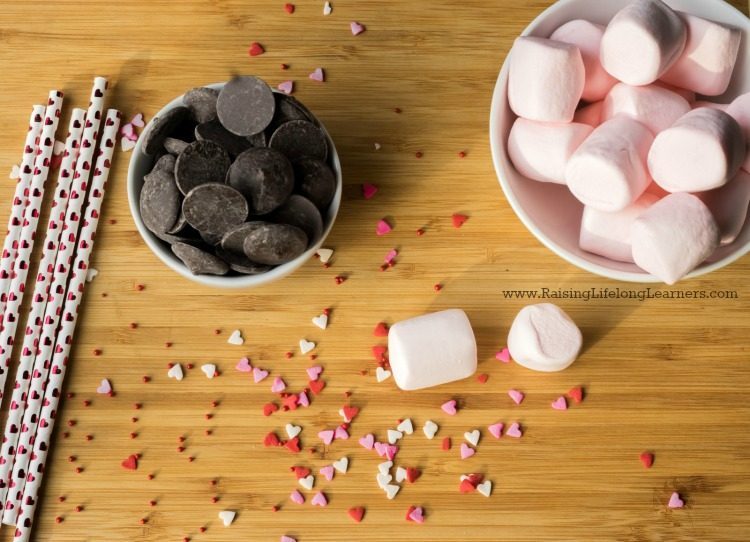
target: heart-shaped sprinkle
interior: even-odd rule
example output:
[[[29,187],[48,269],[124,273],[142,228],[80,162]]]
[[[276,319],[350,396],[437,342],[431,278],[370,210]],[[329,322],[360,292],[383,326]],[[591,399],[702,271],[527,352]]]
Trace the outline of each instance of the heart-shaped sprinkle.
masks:
[[[252,369],[254,381],[256,384],[268,377],[269,373],[269,372],[258,367],[255,367]]]
[[[396,468],[395,479],[398,484],[402,482],[407,479],[405,478],[407,477],[407,473],[406,469],[400,466]]]
[[[380,383],[386,380],[391,377],[391,371],[386,370],[382,367],[377,367],[376,372],[376,379],[378,383]]]
[[[309,404],[309,399],[306,392],[304,390],[298,394],[297,399],[297,404],[304,407],[308,407],[310,403]]]
[[[301,466],[290,466],[290,471],[294,473],[296,479],[298,480],[306,477],[310,475],[311,471],[309,468]]]
[[[222,521],[224,526],[229,527],[233,522],[236,516],[236,512],[228,510],[223,510],[218,513],[218,518]]]
[[[326,1],[324,4],[323,11],[323,15],[326,16],[330,15],[332,12],[332,7],[329,1]],[[359,520],[354,520],[358,522],[361,521],[361,515]],[[351,516],[351,510],[356,510],[351,508],[350,513]]]
[[[390,484],[393,479],[392,475],[388,473],[381,473],[376,474],[376,481],[378,485],[381,489],[385,489],[386,486]]]
[[[397,426],[397,430],[405,434],[410,435],[412,434],[414,430],[411,418],[408,418],[401,421],[401,423]]]
[[[482,483],[476,486],[476,490],[481,494],[486,497],[490,497],[492,490],[492,481],[487,480]]]
[[[359,523],[362,521],[365,511],[365,507],[353,507],[348,510],[348,514],[355,522]],[[325,3],[328,4],[328,2]]]
[[[453,416],[451,415],[456,415],[457,411],[457,402],[454,400],[450,400],[441,405],[441,409],[447,414]]]
[[[291,3],[286,3],[284,6],[284,10],[290,15],[294,13],[295,9],[295,5]]]
[[[280,542],[296,542],[298,541],[294,538],[286,535],[282,535],[280,539]]]
[[[384,259],[384,264],[390,266],[394,261],[398,255],[398,250],[396,249],[391,249],[386,255]]]
[[[499,422],[488,426],[488,430],[493,437],[497,439],[501,438],[504,425],[502,422]]]
[[[279,393],[285,390],[286,389],[286,385],[282,378],[278,376],[276,376],[271,387],[271,391],[274,393]]]
[[[338,472],[344,474],[348,471],[348,467],[349,461],[347,457],[343,457],[338,460],[332,463],[333,468]]]
[[[386,461],[381,463],[377,466],[379,473],[384,474],[389,474],[391,469],[393,466],[393,462],[391,461]]]
[[[328,263],[332,257],[334,250],[327,248],[321,248],[316,251],[316,253],[321,263]]]
[[[323,430],[318,433],[318,437],[322,440],[324,444],[328,445],[332,443],[334,439],[335,434],[335,430]]]
[[[510,362],[510,358],[511,359],[509,350],[506,346],[502,350],[496,353],[496,359],[502,362],[506,363]]]
[[[319,377],[323,370],[323,367],[319,366],[315,366],[311,367],[306,369],[306,370],[309,380],[314,381],[316,381]],[[349,421],[351,420],[346,420]]]
[[[264,416],[268,417],[278,410],[279,408],[277,404],[272,402],[273,403],[268,403],[263,406],[263,410]]]
[[[650,452],[645,451],[640,454],[639,458],[644,467],[648,469],[652,467],[654,460],[654,454]]]
[[[392,500],[396,496],[400,489],[400,486],[392,484],[388,484],[383,488],[385,492],[388,499],[388,500]]]
[[[359,439],[359,444],[366,449],[371,450],[372,450],[375,442],[374,437],[375,436],[371,434],[367,434]]]
[[[324,507],[327,506],[328,502],[327,498],[323,492],[319,492],[315,494],[311,500],[311,504],[314,506]]]
[[[419,469],[412,467],[407,467],[406,470],[406,479],[409,483],[413,483],[421,476],[421,472]]]
[[[581,386],[576,387],[572,388],[567,392],[567,396],[573,400],[577,404],[581,403],[583,399],[584,392]]]
[[[480,430],[476,429],[472,431],[464,433],[464,438],[471,444],[476,447],[478,444],[481,435]]]
[[[265,436],[264,441],[264,446],[269,447],[280,446],[281,442],[275,432],[270,432]]]
[[[315,479],[313,475],[311,474],[307,476],[298,480],[299,485],[303,487],[303,488],[307,490],[311,490],[314,486]]]
[[[521,391],[514,389],[512,389],[508,391],[508,396],[512,399],[515,404],[520,405],[523,401],[525,396]]]
[[[300,452],[300,448],[299,437],[294,437],[286,442],[284,445],[285,449],[286,448],[291,452],[296,454]]]
[[[551,407],[556,410],[567,410],[567,402],[564,396],[560,396],[551,403]]]
[[[244,372],[250,372],[254,369],[253,368],[250,363],[250,360],[246,357],[242,357],[239,361],[235,367],[237,371]]]
[[[357,415],[359,412],[359,408],[346,405],[340,409],[339,413],[342,417],[346,423],[350,423]]]
[[[325,313],[320,315],[312,318],[312,323],[316,326],[323,330],[327,329],[328,321],[328,317]]]
[[[460,481],[459,489],[460,493],[471,493],[475,491],[476,487],[474,483],[469,479],[462,476],[461,483]]]
[[[178,362],[169,369],[167,374],[169,378],[173,378],[180,382],[184,378],[183,371],[181,366]]]
[[[412,507],[411,511],[408,514],[408,519],[417,523],[424,523],[424,513],[422,507]]]
[[[390,429],[387,432],[387,437],[388,441],[390,444],[394,444],[403,437],[403,433],[399,431]]]
[[[335,474],[335,470],[332,465],[329,465],[322,467],[319,471],[320,474],[324,476],[327,481],[329,481],[333,480]]]
[[[452,223],[453,227],[457,229],[462,227],[461,226],[467,221],[469,217],[465,215],[461,214],[453,214],[452,217]]]
[[[318,395],[325,387],[325,381],[321,380],[316,380],[314,381],[310,381],[309,380],[308,385],[313,393],[313,394]]]
[[[375,196],[379,189],[378,186],[370,183],[363,183],[361,189],[362,187],[362,192],[364,199],[368,200]]]
[[[684,507],[684,502],[681,498],[678,492],[673,492],[670,497],[668,504],[668,508],[673,509],[678,509]]]
[[[302,428],[299,426],[294,425],[290,423],[289,423],[285,425],[285,430],[289,438],[293,438],[297,436],[301,432]]]
[[[201,366],[201,370],[205,375],[208,379],[213,379],[216,374],[216,365],[214,364],[208,363],[210,364],[204,364]]]
[[[467,444],[465,443],[461,443],[460,450],[460,455],[461,459],[466,459],[474,455],[475,455],[476,451]]]
[[[136,146],[136,142],[126,138],[121,138],[121,150],[124,152],[128,152],[132,150]]]
[[[294,89],[294,82],[290,80],[288,80],[281,83],[277,86],[278,90],[288,95],[292,93]]]
[[[136,470],[138,466],[138,459],[136,455],[131,455],[120,463],[123,468],[129,470]]]
[[[10,173],[9,178],[15,180],[15,179],[19,179],[21,175],[21,171],[19,166],[17,164],[13,164]]]
[[[305,499],[303,495],[299,490],[295,489],[290,495],[290,500],[295,503],[300,505],[304,503]]]
[[[374,444],[374,448],[377,454],[381,457],[385,457],[387,450],[387,444],[385,443],[379,442],[375,442]]]
[[[325,82],[325,73],[323,69],[319,67],[309,74],[309,79],[310,79],[317,82]]]
[[[145,125],[144,118],[142,113],[139,113],[134,116],[130,122],[130,124],[131,124],[137,127],[143,128]]]
[[[253,42],[250,47],[248,51],[249,55],[252,56],[257,56],[262,55],[265,51],[263,47],[260,43],[256,42]]]
[[[94,268],[89,268],[87,271],[86,277],[85,279],[87,283],[91,282],[95,279],[99,272]]]
[[[342,425],[338,426],[335,430],[335,439],[346,440],[349,438],[349,434],[346,428]]]
[[[514,438],[518,438],[522,437],[522,430],[520,424],[517,422],[513,422],[507,429],[505,433],[506,435]]]
[[[387,234],[392,231],[392,227],[384,218],[378,221],[376,228],[376,233],[379,237]]]
[[[304,355],[312,351],[316,346],[315,342],[308,341],[305,339],[301,339],[299,342],[299,347],[302,355],[303,354]]]
[[[106,395],[111,393],[112,391],[112,387],[108,379],[104,378],[101,382],[99,386],[97,387],[96,391],[98,394],[102,394]]]
[[[427,439],[433,439],[438,431],[439,427],[437,424],[430,420],[425,422],[423,427],[423,431]]]
[[[351,21],[353,22],[350,22],[350,29],[353,36],[356,36],[362,33],[366,30],[365,26],[355,21]]]
[[[232,345],[239,346],[244,344],[244,340],[240,330],[234,330],[228,338],[227,342]]]

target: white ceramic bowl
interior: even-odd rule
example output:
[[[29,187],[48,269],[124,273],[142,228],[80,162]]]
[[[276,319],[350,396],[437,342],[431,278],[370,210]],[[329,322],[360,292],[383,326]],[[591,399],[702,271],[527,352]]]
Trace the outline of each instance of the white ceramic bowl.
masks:
[[[337,188],[333,199],[323,218],[325,226],[323,234],[319,240],[299,257],[285,264],[277,266],[265,273],[254,275],[235,275],[225,276],[203,275],[193,275],[182,262],[172,252],[169,244],[156,237],[144,224],[140,215],[139,198],[144,176],[151,170],[155,159],[142,152],[141,137],[133,150],[129,165],[127,185],[130,210],[139,233],[152,251],[169,267],[187,279],[208,286],[230,288],[253,287],[262,285],[284,277],[300,267],[322,246],[334,223],[339,210],[342,194],[342,172],[339,158],[333,141],[321,122],[321,126],[328,140],[331,162],[336,178]],[[181,95],[170,102],[154,116],[160,116],[169,110],[183,104]],[[205,86],[221,90],[225,83],[218,83]],[[149,124],[143,131],[148,130]]]
[[[490,119],[490,136],[493,161],[500,184],[509,203],[524,225],[546,246],[558,255],[577,267],[602,276],[618,280],[636,282],[661,282],[657,278],[634,265],[615,261],[583,251],[578,245],[582,206],[565,186],[532,181],[519,174],[510,162],[506,145],[510,129],[516,117],[509,107],[507,97],[508,64],[506,60],[499,75],[493,95]],[[744,33],[736,68],[729,90],[724,97],[709,98],[712,101],[730,101],[732,97],[750,91],[750,19],[723,0],[665,0],[673,8],[740,28]],[[571,20],[581,18],[606,25],[617,11],[628,4],[630,0],[560,0],[540,14],[521,34],[547,38],[557,27]],[[724,267],[750,251],[750,220],[748,220],[736,241],[717,250],[709,260],[690,273],[687,277],[696,277]]]

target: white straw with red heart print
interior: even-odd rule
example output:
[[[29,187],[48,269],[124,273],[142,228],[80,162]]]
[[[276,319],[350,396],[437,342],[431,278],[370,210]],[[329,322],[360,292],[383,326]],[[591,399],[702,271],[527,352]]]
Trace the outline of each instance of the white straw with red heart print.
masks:
[[[49,448],[69,355],[80,305],[83,296],[89,262],[94,243],[113,152],[120,121],[120,112],[109,109],[90,192],[68,291],[70,295],[66,298],[60,332],[57,337],[57,343],[61,348],[55,348],[50,377],[44,396],[44,406],[40,415],[39,429],[35,438],[31,462],[29,466],[20,506],[20,513],[17,520],[14,542],[28,542],[31,532],[31,528],[44,472],[46,458]]]
[[[14,455],[11,477],[5,477],[8,486],[2,520],[6,524],[15,524],[17,512],[17,504],[23,484],[19,484],[18,477],[23,478],[28,463],[30,450],[37,425],[37,418],[40,410],[59,319],[60,308],[62,307],[80,224],[81,211],[88,186],[90,174],[93,167],[93,157],[99,131],[106,80],[102,78],[96,78],[91,96],[96,95],[97,99],[91,102],[85,121],[83,134],[73,177],[73,184],[69,197],[57,253],[53,268],[52,280],[42,322],[42,332],[34,359],[23,418],[19,428],[18,441]]]
[[[7,299],[7,293],[11,278],[11,270],[16,255],[17,243],[22,226],[22,222],[35,159],[37,153],[39,137],[41,133],[44,120],[45,107],[41,105],[34,105],[32,111],[29,123],[29,128],[26,136],[20,169],[20,176],[17,182],[11,208],[6,236],[4,240],[3,249],[0,255],[0,315],[4,312]],[[53,93],[49,93],[51,98]]]
[[[26,328],[6,423],[0,458],[0,502],[4,502],[7,491],[7,484],[19,433],[19,428],[24,411],[31,378],[32,365],[37,348],[40,331],[47,301],[48,289],[56,256],[70,191],[74,165],[77,158],[83,130],[85,111],[81,109],[74,109],[72,113],[62,161],[43,247],[42,258],[38,267],[30,309],[26,323]],[[10,358],[12,349],[7,348],[0,352],[0,366],[5,366]]]

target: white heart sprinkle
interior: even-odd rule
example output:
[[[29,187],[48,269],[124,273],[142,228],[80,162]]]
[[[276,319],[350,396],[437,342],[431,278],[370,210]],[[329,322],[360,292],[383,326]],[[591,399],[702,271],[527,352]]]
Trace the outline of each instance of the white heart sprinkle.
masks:
[[[292,424],[288,423],[285,427],[286,432],[289,438],[291,439],[295,437],[300,433],[302,429],[300,426],[296,426]]]
[[[132,141],[129,139],[123,137],[122,139],[121,137],[121,148],[123,152],[128,152],[132,150],[136,146],[136,142]]]
[[[464,433],[464,438],[475,447],[477,446],[481,435],[479,429],[472,430],[474,431]]]
[[[397,430],[408,435],[412,434],[414,429],[413,428],[412,419],[408,418],[404,420],[397,426]]]
[[[334,252],[332,249],[325,248],[321,248],[316,251],[317,256],[318,256],[321,263],[328,263]]]
[[[384,489],[389,500],[392,500],[400,490],[400,486],[396,485],[388,484]]]
[[[476,488],[479,493],[488,498],[491,494],[492,489],[492,485],[491,481],[487,480],[482,483],[477,485]]]
[[[299,485],[308,490],[312,489],[314,485],[314,476],[311,474],[306,477],[302,478],[298,480]]]
[[[300,339],[299,344],[300,350],[303,355],[308,353],[313,350],[316,346],[315,342],[308,341],[305,339]]]
[[[381,474],[388,474],[393,465],[393,461],[385,461],[387,462],[383,462],[378,465],[378,469]]]
[[[379,473],[376,477],[376,482],[377,480],[378,485],[381,489],[385,489],[385,488],[393,479],[392,475]]]
[[[383,367],[378,367],[376,370],[376,378],[378,383],[382,382],[386,380],[391,377],[391,372],[382,368]]]
[[[374,143],[374,148],[377,152],[378,151],[381,149],[381,144],[377,143]]]
[[[323,15],[326,16],[330,15],[332,12],[332,7],[329,1],[326,1],[324,4],[323,11]]]
[[[222,521],[225,527],[230,526],[233,522],[236,516],[236,512],[227,510],[218,512],[218,516]]]
[[[389,444],[394,444],[403,437],[403,433],[399,431],[390,429],[387,432],[387,436]]]
[[[216,371],[216,364],[212,364],[208,363],[210,364],[205,364],[201,366],[201,371],[205,374],[207,378],[212,379],[214,378]]]
[[[316,326],[323,330],[327,329],[328,321],[328,317],[325,313],[320,315],[312,318],[312,323]]]
[[[230,336],[227,340],[228,344],[239,346],[244,344],[244,340],[243,338],[240,330],[234,330]]]
[[[437,432],[439,428],[437,424],[430,420],[429,420],[424,423],[423,431],[425,435],[428,439],[433,439]]]
[[[167,374],[169,378],[175,378],[178,382],[182,380],[184,376],[182,368],[179,363],[172,366],[169,370]]]
[[[396,471],[395,476],[395,478],[396,482],[400,483],[404,481],[405,480],[407,476],[407,472],[405,468],[399,466]]]
[[[10,173],[9,178],[12,179],[16,179],[20,178],[21,174],[21,172],[20,168],[17,164],[13,164]]]
[[[338,460],[332,463],[332,466],[340,473],[345,474],[348,469],[348,465],[349,461],[347,457],[343,457]]]
[[[65,144],[64,142],[59,140],[55,140],[53,147],[53,152],[52,152],[54,156],[58,156],[64,152],[65,148]]]
[[[97,269],[90,267],[87,272],[86,279],[85,279],[87,283],[89,283],[93,281],[99,273]]]

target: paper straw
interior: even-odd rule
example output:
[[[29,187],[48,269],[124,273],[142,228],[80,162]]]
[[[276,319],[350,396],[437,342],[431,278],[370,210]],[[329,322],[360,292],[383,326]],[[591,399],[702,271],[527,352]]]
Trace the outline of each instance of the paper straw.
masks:
[[[7,299],[7,293],[10,282],[11,268],[15,258],[18,238],[21,230],[24,211],[26,204],[28,190],[32,176],[34,161],[38,147],[38,140],[41,133],[44,119],[45,107],[41,105],[34,105],[32,111],[29,123],[29,128],[26,136],[20,169],[20,176],[17,182],[11,208],[6,236],[4,240],[3,249],[0,259],[0,315],[4,312]]]
[[[85,111],[81,109],[74,109],[72,113],[62,161],[52,205],[53,209],[50,216],[43,246],[43,253],[38,268],[30,310],[27,319],[23,343],[11,399],[0,456],[0,502],[4,502],[7,492],[7,483],[19,434],[19,429],[24,410],[31,377],[32,365],[37,348],[42,321],[47,301],[48,290],[70,192],[74,165],[78,155],[84,123]],[[11,348],[6,348],[0,355],[0,366],[5,366],[11,354]],[[72,190],[81,190],[78,186]]]
[[[57,337],[57,345],[52,362],[53,369],[44,396],[45,404],[40,415],[39,431],[35,437],[32,457],[21,501],[20,512],[16,527],[14,542],[27,542],[30,536],[32,523],[36,506],[39,501],[39,490],[43,477],[46,459],[49,448],[69,355],[77,320],[78,312],[86,283],[85,281],[91,253],[93,248],[113,152],[120,121],[120,112],[109,109],[99,156],[96,166],[74,265],[63,312],[63,317],[60,331]]]
[[[91,102],[87,114],[77,161],[60,240],[53,268],[53,279],[51,284],[42,322],[42,331],[33,365],[23,418],[19,429],[18,440],[12,467],[12,476],[1,478],[7,481],[8,488],[2,520],[6,524],[14,524],[17,513],[17,504],[20,497],[23,484],[19,482],[19,477],[23,479],[35,433],[51,359],[60,312],[63,302],[79,228],[83,203],[85,198],[93,163],[93,156],[96,145],[102,111],[101,111],[106,83],[106,79],[96,78],[92,92],[97,98]]]

